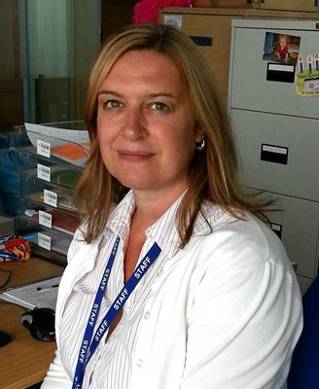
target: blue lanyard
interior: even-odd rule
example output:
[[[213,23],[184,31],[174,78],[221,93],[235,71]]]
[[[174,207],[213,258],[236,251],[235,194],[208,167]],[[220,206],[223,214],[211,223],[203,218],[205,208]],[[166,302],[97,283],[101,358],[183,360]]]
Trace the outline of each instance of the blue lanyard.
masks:
[[[118,313],[118,312],[124,305],[130,295],[150,267],[158,257],[161,251],[160,247],[155,242],[135,270],[114,301],[101,322],[93,337],[93,332],[97,319],[100,310],[101,304],[117,252],[120,239],[121,238],[117,237],[105,269],[93,304],[80,349],[73,382],[72,389],[81,389],[83,384],[84,374],[86,366],[99,344],[103,336],[106,332]]]

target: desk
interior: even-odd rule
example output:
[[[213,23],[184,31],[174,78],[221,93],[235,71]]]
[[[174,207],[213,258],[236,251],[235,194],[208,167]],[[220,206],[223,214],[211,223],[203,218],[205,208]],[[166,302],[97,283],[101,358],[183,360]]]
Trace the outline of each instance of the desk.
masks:
[[[20,315],[24,312],[23,308],[10,304],[0,300],[0,329],[10,334],[13,340],[10,343],[0,348],[0,383],[1,389],[24,389],[43,380],[49,365],[54,356],[54,351],[56,347],[55,342],[41,342],[32,338],[28,331],[24,328],[20,322]],[[58,275],[63,272],[63,267],[47,262],[37,258],[32,258],[30,261],[17,263],[0,263],[0,269],[12,270],[12,277],[9,283],[6,287],[13,287],[25,283],[39,280],[49,277]],[[0,271],[0,284],[6,279]]]

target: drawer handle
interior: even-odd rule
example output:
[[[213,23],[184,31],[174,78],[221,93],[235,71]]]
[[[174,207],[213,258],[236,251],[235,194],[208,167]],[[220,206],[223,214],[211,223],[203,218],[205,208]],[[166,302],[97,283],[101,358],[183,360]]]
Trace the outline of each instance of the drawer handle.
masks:
[[[205,46],[212,47],[213,43],[213,38],[208,36],[189,36],[197,46]]]
[[[260,155],[261,160],[276,163],[283,164],[287,164],[288,162],[288,148],[286,147],[277,146],[268,144],[262,144],[261,147],[261,157]]]
[[[295,66],[293,65],[282,64],[272,63],[268,63],[267,66],[267,72],[266,79],[269,81],[286,82],[290,83],[294,83],[295,73]]]

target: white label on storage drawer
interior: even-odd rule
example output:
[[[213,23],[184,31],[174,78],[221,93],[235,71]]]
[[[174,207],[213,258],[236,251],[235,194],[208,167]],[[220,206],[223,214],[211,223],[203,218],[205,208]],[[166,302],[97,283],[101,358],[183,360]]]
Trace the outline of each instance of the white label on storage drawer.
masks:
[[[51,180],[51,168],[49,167],[38,163],[37,166],[37,178],[44,180],[48,182],[52,181]]]
[[[286,65],[270,63],[268,65],[268,69],[274,71],[294,72],[295,68],[293,65]]]
[[[43,248],[49,250],[51,250],[51,237],[46,235],[42,233],[38,233],[38,245]]]
[[[44,211],[39,210],[39,224],[40,224],[46,227],[51,228],[52,228],[52,215]]]
[[[166,25],[170,25],[178,29],[181,29],[182,27],[182,15],[169,14],[165,14],[167,15],[164,15],[164,24]]]
[[[289,150],[285,147],[275,146],[263,144],[262,146],[262,150],[266,152],[278,153],[280,154],[287,155],[288,151]]]
[[[50,149],[51,147],[50,143],[43,141],[39,139],[37,141],[37,154],[42,156],[50,158]]]
[[[58,194],[55,192],[45,189],[44,190],[44,203],[50,205],[54,207],[57,207],[58,201]]]

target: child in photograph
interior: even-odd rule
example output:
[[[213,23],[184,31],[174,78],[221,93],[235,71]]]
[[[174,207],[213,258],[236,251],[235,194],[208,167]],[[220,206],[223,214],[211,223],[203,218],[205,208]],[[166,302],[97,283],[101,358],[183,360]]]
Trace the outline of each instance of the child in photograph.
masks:
[[[275,48],[275,55],[278,60],[283,60],[286,64],[288,61],[288,36],[286,35],[280,34],[278,38],[278,42]]]

